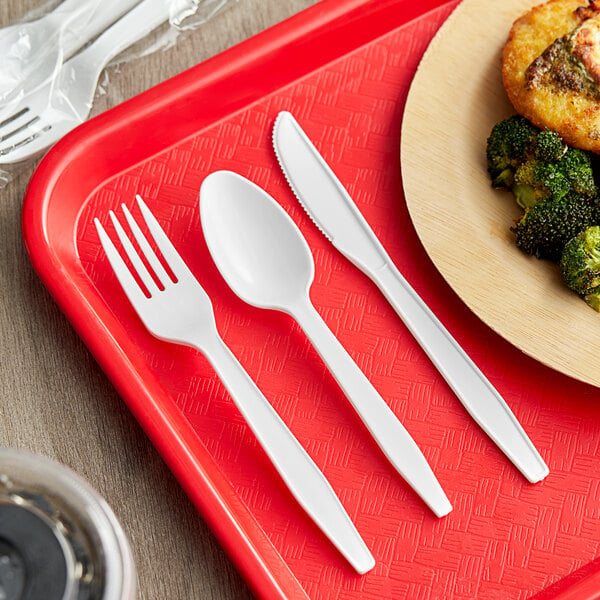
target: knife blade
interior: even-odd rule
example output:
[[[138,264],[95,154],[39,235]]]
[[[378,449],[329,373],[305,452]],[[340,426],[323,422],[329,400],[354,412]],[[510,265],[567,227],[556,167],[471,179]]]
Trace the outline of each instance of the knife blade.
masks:
[[[290,112],[282,111],[277,117],[273,130],[273,146],[280,166],[293,192],[304,209],[317,226],[338,250],[373,281],[378,287],[474,420],[531,483],[539,482],[548,475],[549,469],[507,403],[398,270],[347,191]]]

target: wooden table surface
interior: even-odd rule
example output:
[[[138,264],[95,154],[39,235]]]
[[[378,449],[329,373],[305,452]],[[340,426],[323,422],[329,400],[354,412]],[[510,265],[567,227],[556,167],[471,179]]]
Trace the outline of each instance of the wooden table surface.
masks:
[[[31,161],[5,171],[12,180],[0,191],[0,386],[0,445],[25,448],[63,462],[88,480],[111,505],[131,541],[139,576],[139,598],[149,600],[243,599],[253,597],[236,570],[120,398],[37,277],[26,256],[21,237],[20,216],[22,198],[37,161]],[[156,84],[317,2],[314,0],[232,0],[225,9],[196,30],[179,37],[176,46],[108,70],[107,93],[96,98],[92,114],[96,114]],[[0,27],[7,24],[44,5],[43,0],[1,0],[0,5]]]

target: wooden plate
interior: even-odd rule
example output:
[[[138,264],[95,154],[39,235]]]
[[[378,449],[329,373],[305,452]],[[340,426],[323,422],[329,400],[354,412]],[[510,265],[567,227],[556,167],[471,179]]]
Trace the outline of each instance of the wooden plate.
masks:
[[[514,112],[505,94],[501,80],[501,51],[513,21],[538,2],[530,0],[464,0],[440,29],[424,56],[411,87],[405,111],[401,141],[402,176],[409,212],[424,247],[442,275],[467,305],[496,332],[527,354],[547,365],[577,379],[600,386],[600,316],[562,284],[556,265],[527,256],[516,248],[509,228],[520,213],[511,194],[492,190],[486,169],[485,146],[490,130],[496,122]]]

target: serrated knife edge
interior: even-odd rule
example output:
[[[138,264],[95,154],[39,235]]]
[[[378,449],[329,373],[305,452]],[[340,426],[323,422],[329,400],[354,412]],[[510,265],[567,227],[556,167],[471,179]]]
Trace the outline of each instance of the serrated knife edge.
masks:
[[[303,208],[318,228],[339,251],[365,273],[369,274],[382,268],[391,261],[385,250],[342,183],[290,112],[282,111],[277,117],[273,130],[273,145],[278,161],[291,189]]]
[[[284,176],[291,190],[303,209],[314,224],[329,241],[333,243],[333,237],[317,220],[307,205],[303,201],[300,193],[289,175],[288,171],[281,156],[281,152],[278,141],[279,130],[284,119],[290,120],[290,124],[294,126],[300,137],[310,146],[314,148],[314,146],[298,125],[292,114],[287,111],[281,111],[278,115],[275,121],[272,132],[272,142],[277,161]]]

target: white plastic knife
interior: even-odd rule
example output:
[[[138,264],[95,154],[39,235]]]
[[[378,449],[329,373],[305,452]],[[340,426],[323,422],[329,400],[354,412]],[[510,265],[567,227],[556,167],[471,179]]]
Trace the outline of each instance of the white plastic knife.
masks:
[[[530,482],[538,482],[548,475],[549,469],[507,404],[497,391],[400,273],[367,222],[346,190],[292,115],[284,110],[277,117],[273,132],[273,144],[278,161],[294,193],[310,217],[336,248],[371,279],[379,288],[472,417]]]

